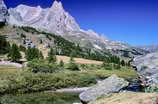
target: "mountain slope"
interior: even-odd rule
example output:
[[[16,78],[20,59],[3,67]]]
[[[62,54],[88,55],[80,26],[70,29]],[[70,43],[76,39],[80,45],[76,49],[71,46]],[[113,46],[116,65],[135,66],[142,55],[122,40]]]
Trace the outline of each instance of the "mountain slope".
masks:
[[[110,51],[112,55],[114,55],[126,57],[133,57],[139,55],[145,54],[147,52],[137,48],[130,46],[130,45],[115,41],[110,40],[105,37],[104,35],[100,35],[91,30],[86,31],[86,30],[81,29],[74,19],[69,13],[64,10],[61,2],[58,2],[56,0],[50,8],[44,8],[44,9],[39,6],[37,7],[32,7],[24,5],[20,5],[15,8],[11,8],[8,10],[10,15],[9,16],[8,20],[7,18],[7,22],[9,25],[22,26],[26,26],[33,27],[37,29],[53,33],[57,35],[59,35],[72,42],[76,44],[78,44],[82,47],[88,48],[91,49],[96,52],[103,55],[108,51],[109,53]]]

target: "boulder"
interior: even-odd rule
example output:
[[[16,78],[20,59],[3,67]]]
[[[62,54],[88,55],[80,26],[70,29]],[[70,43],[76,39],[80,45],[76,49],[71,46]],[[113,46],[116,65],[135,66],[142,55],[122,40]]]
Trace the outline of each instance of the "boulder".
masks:
[[[81,101],[86,104],[91,101],[95,100],[103,95],[106,95],[110,93],[114,93],[118,92],[122,89],[128,86],[129,84],[128,82],[123,79],[116,76],[117,75],[112,75],[112,76],[104,80],[93,86],[86,91],[80,94],[79,96]]]
[[[142,83],[145,87],[158,85],[158,52],[153,52],[155,53],[151,53],[143,56],[136,57],[133,61],[132,65],[135,67],[137,72],[141,79],[143,83]]]
[[[158,104],[158,94],[146,93],[140,93],[126,92],[128,93],[123,93],[111,94],[107,96],[103,96],[99,99],[98,99],[95,101],[90,102],[89,104]]]

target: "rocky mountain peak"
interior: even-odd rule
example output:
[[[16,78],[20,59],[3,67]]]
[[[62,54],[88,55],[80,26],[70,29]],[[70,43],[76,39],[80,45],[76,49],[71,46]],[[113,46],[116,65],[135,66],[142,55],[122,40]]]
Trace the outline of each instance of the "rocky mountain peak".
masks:
[[[9,10],[11,15],[9,19],[8,23],[12,25],[29,26],[40,29],[48,30],[47,31],[56,33],[60,35],[62,35],[67,32],[72,31],[79,31],[80,29],[79,25],[78,25],[73,17],[63,9],[62,3],[55,0],[51,7],[49,8],[42,8],[38,6],[39,7],[32,7],[24,5],[20,5],[15,8],[10,8]]]
[[[2,0],[0,0],[0,6],[5,6],[4,1]]]
[[[53,9],[62,9],[63,11],[63,6],[61,2],[59,2],[56,0],[55,0],[51,7]]]
[[[0,0],[0,22],[5,22],[8,16],[8,11],[6,6],[3,0]]]

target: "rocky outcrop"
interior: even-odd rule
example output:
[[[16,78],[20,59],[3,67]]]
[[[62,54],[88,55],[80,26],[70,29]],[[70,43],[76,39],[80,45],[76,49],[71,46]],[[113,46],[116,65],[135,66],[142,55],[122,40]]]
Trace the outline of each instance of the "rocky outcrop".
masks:
[[[105,95],[112,93],[114,93],[118,92],[123,88],[127,87],[129,83],[124,80],[125,79],[119,78],[115,75],[112,75],[112,76],[100,82],[96,85],[91,87],[91,88],[84,92],[79,95],[81,101],[86,104],[87,103],[91,101],[93,101],[102,96]]]
[[[3,0],[0,0],[0,22],[5,22],[7,20],[8,16],[8,11],[6,5],[5,5]]]
[[[142,93],[137,93],[127,92],[129,93],[125,93],[113,94],[108,96],[104,96],[97,100],[90,103],[88,104],[158,104],[158,94],[154,94]]]
[[[135,66],[138,73],[142,81],[144,86],[153,86],[158,85],[158,52],[154,52],[156,53],[151,53],[144,56],[140,56],[134,59],[133,62],[133,66]]]

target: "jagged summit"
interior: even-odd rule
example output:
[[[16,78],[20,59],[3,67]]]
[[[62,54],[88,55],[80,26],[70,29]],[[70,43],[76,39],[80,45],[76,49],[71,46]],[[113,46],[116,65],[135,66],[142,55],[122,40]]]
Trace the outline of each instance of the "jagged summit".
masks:
[[[0,22],[5,22],[7,19],[8,15],[8,11],[6,6],[3,0],[0,0]]]
[[[39,7],[31,7],[23,5],[20,5],[15,8],[10,8],[9,11],[11,15],[8,22],[10,23],[8,24],[17,25],[31,26],[33,27],[46,30],[50,32],[54,32],[61,35],[65,33],[65,32],[74,31],[79,31],[80,29],[79,25],[76,23],[75,19],[64,10],[61,2],[55,1],[54,2],[52,5],[52,7],[44,9],[38,6]]]
[[[56,0],[55,0],[52,5],[51,8],[58,9],[63,9],[63,6],[61,2]]]

